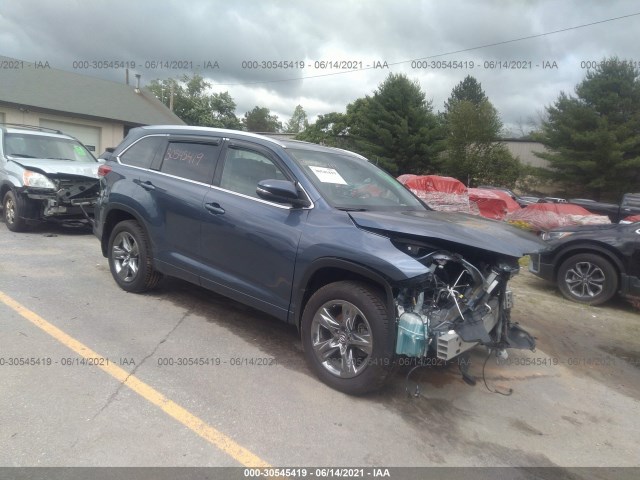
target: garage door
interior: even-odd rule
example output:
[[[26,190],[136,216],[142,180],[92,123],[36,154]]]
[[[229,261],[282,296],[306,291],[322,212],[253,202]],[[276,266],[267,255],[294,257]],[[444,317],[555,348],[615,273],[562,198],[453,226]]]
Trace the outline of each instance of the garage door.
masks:
[[[42,119],[40,119],[40,126],[60,130],[64,133],[75,137],[79,140],[97,157],[100,153],[100,140],[101,128],[79,124]]]

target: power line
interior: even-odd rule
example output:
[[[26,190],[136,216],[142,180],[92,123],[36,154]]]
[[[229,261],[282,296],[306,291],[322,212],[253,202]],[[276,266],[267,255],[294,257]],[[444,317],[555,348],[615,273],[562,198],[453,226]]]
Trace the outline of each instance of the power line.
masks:
[[[386,65],[393,66],[418,61],[425,60],[478,50],[490,47],[508,44],[561,33],[628,18],[640,15],[640,12],[634,13],[593,22],[542,33],[478,46],[412,59],[389,63]],[[292,78],[251,82],[233,83],[215,83],[212,85],[221,86],[241,86],[265,84],[286,82],[340,75],[375,69],[377,67],[363,67],[363,68],[306,76]]]

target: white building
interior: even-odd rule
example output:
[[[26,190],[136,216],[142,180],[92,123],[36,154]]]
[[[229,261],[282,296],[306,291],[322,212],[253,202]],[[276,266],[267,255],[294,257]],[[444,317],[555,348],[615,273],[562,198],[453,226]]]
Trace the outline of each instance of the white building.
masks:
[[[39,126],[57,129],[77,138],[98,157],[107,147],[115,147],[132,127],[155,124],[173,124],[184,125],[183,121],[174,114],[149,91],[124,82],[120,83],[41,66],[35,64],[0,56],[0,63],[13,68],[0,68],[0,123],[8,123]]]

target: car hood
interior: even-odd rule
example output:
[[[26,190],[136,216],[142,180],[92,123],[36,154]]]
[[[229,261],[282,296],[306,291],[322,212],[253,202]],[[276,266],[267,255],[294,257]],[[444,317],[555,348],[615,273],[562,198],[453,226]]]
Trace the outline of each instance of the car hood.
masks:
[[[18,158],[20,159],[12,159],[12,161],[26,169],[52,177],[56,177],[72,175],[94,178],[98,178],[98,173],[99,162],[78,162],[66,160],[46,159]]]
[[[395,212],[348,212],[356,225],[362,228],[386,234],[390,236],[401,234],[448,241],[518,258],[530,253],[534,253],[547,249],[548,245],[538,239],[535,235],[504,223],[465,214],[434,211],[411,211]]]

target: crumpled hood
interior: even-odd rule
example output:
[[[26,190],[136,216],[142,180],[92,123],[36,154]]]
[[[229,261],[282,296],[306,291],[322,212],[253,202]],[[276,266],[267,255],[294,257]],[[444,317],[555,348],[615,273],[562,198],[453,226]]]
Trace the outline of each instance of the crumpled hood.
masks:
[[[405,235],[419,236],[428,239],[438,239],[474,247],[488,251],[518,258],[530,253],[534,253],[549,248],[546,244],[530,233],[504,223],[461,213],[451,213],[434,211],[374,212],[349,212],[350,216],[357,226],[366,229],[386,233],[390,236]]]
[[[97,162],[78,162],[66,160],[46,159],[18,158],[12,158],[12,161],[26,169],[34,171],[51,177],[55,177],[71,175],[87,177],[98,179],[98,168],[100,164]]]

